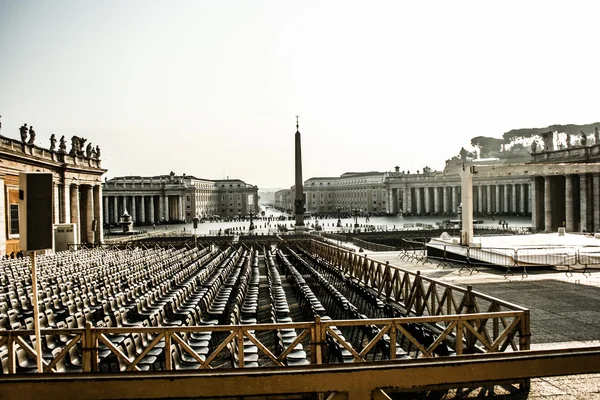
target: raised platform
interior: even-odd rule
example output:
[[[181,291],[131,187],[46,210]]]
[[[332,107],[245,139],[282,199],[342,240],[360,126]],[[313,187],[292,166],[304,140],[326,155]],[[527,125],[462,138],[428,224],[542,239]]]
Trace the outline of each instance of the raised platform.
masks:
[[[443,259],[448,261],[471,262],[507,267],[554,266],[567,266],[600,264],[600,239],[587,235],[575,234],[542,233],[529,235],[509,235],[476,237],[471,247],[459,246],[459,238],[443,234],[440,238],[433,238],[427,245],[427,255],[430,257]]]

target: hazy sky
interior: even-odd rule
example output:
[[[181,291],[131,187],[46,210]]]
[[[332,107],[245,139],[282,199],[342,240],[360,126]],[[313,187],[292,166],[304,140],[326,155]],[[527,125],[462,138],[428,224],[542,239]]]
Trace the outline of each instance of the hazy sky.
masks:
[[[317,176],[337,176],[348,171],[387,171],[398,165],[403,171],[442,166],[476,135],[499,137],[510,129],[569,123],[583,124],[600,120],[599,4],[595,2],[507,1],[184,1],[0,0],[0,111],[3,135],[18,138],[18,128],[25,122],[35,127],[38,145],[49,147],[49,135],[81,135],[102,149],[103,166],[109,170],[107,176],[167,174],[172,171],[209,179],[238,178],[263,188],[288,187],[294,184],[294,147],[295,115],[299,113],[302,136],[304,179]]]

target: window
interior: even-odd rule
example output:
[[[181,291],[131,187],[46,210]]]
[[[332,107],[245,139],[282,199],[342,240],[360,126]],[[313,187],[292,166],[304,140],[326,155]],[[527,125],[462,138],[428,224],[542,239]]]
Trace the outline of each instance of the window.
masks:
[[[19,233],[19,205],[17,204],[10,204],[10,234],[13,235],[18,235]]]

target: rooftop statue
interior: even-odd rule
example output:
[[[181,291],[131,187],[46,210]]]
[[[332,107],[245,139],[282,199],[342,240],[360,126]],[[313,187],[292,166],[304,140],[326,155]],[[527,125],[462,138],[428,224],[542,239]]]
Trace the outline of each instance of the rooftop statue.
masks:
[[[598,129],[598,127],[595,127],[594,136],[595,140],[595,144],[599,144],[600,142],[600,135]]]
[[[91,143],[87,143],[89,144],[86,147],[86,157],[90,158],[92,155],[92,147]]]
[[[544,151],[550,151],[554,150],[553,141],[553,136],[554,132],[550,131],[542,134],[542,137],[544,145]]]
[[[102,159],[101,158],[101,151],[99,146],[97,144],[95,151],[95,158],[98,160]]]
[[[52,152],[54,152],[56,148],[56,139],[55,134],[51,134],[50,141],[50,146],[49,150]]]
[[[82,156],[84,155],[83,148],[84,145],[87,140],[87,139],[80,137],[76,136],[72,136],[71,141],[71,149],[69,153],[70,155],[77,156]]]
[[[587,136],[582,129],[581,134],[581,143],[582,147],[588,146],[587,145]]]
[[[569,148],[571,147],[571,135],[567,133],[566,136],[566,147]]]
[[[67,148],[66,143],[66,141],[64,135],[60,138],[59,148],[58,152],[61,153],[66,153]]]
[[[535,141],[532,141],[531,146],[531,153],[534,154],[537,152],[537,141],[533,140]]]
[[[33,128],[33,126],[30,126],[29,131],[30,138],[29,139],[28,144],[30,145],[34,145],[35,137],[36,139],[36,134]]]
[[[27,141],[28,129],[26,122],[24,125],[19,128],[21,140],[24,144]]]

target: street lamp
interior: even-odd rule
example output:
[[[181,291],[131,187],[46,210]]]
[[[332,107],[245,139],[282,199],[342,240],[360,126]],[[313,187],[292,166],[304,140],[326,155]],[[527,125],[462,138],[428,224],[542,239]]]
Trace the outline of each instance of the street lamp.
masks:
[[[337,227],[341,227],[342,225],[340,214],[342,207],[340,206],[338,206],[336,207],[338,220],[337,221]]]
[[[199,219],[198,217],[194,217],[192,221],[193,221],[194,235],[195,248],[196,246],[197,248],[197,236],[196,232],[198,225]]]
[[[254,213],[253,211],[249,211],[248,214],[250,218],[249,232],[251,233],[255,228],[253,221],[253,217]]]

